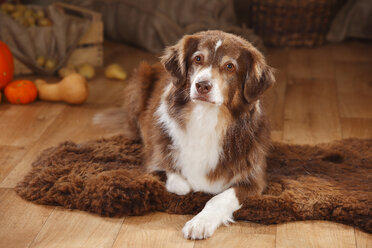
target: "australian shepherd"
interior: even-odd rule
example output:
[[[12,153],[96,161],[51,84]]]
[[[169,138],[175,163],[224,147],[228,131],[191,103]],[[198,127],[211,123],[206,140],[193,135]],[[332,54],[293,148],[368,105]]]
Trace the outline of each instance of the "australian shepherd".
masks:
[[[266,63],[264,57],[252,44],[237,36],[220,31],[207,31],[185,36],[175,45],[167,48],[159,64],[153,65],[143,64],[137,69],[125,90],[125,101],[121,112],[123,116],[122,129],[129,138],[141,138],[144,144],[145,167],[150,171],[165,171],[167,175],[166,190],[179,195],[185,195],[195,190],[216,195],[209,200],[202,211],[185,224],[182,231],[185,238],[192,239],[204,239],[210,237],[219,226],[233,221],[233,213],[238,210],[249,196],[262,194],[265,184],[266,153],[270,144],[270,133],[267,120],[262,109],[262,94],[274,84],[272,69]],[[100,122],[106,122],[104,114],[95,118]]]

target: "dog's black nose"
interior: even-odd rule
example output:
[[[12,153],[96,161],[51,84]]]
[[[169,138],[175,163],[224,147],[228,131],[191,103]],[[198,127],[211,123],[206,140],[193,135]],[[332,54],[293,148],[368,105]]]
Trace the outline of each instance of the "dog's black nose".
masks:
[[[200,81],[195,84],[197,91],[200,94],[205,94],[209,93],[212,87],[212,84],[207,81]]]

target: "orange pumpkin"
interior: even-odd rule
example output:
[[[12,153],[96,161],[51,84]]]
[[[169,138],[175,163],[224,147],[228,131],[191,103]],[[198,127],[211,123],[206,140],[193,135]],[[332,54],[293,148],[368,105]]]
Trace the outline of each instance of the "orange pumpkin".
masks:
[[[32,102],[36,99],[37,95],[37,89],[35,85],[32,81],[26,80],[17,80],[12,82],[6,86],[4,92],[7,99],[10,103],[17,104],[27,104]]]
[[[14,64],[13,57],[11,53],[11,52],[6,44],[0,41],[0,90],[6,86],[13,78],[14,68]]]

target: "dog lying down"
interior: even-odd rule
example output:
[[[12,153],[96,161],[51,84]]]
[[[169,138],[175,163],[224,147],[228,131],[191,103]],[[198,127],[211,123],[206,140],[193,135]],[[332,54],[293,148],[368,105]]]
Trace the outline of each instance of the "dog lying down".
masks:
[[[207,203],[202,211],[185,224],[182,231],[186,239],[204,239],[210,237],[219,226],[233,222],[233,213],[238,210],[248,196],[261,194],[265,187],[266,153],[270,144],[270,133],[267,120],[261,108],[261,96],[275,82],[272,70],[266,63],[262,54],[247,41],[237,36],[219,31],[205,31],[183,37],[177,44],[166,49],[160,63],[155,65],[141,64],[129,81],[124,92],[125,102],[120,109],[111,110],[95,116],[94,122],[104,125],[118,125],[128,138],[141,138],[144,144],[145,167],[150,171],[162,170],[167,173],[166,189],[170,192],[181,195],[194,191],[200,191],[215,194]]]

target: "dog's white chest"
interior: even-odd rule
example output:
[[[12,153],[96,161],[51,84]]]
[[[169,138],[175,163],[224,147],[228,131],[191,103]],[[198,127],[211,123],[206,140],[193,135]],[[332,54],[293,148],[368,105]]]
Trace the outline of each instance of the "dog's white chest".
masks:
[[[166,114],[166,108],[165,103],[162,103],[158,111],[159,119],[166,127],[168,132],[172,139],[173,143],[175,165],[181,172],[183,176],[189,183],[191,187],[194,191],[201,191],[213,193],[218,193],[225,189],[225,183],[217,181],[212,183],[207,179],[207,175],[211,170],[215,169],[218,163],[222,149],[221,144],[222,132],[217,129],[219,108],[208,104],[196,104],[191,113],[185,129],[181,129],[177,123]]]
[[[189,121],[186,126],[186,130],[181,132],[177,138],[178,148],[178,158],[177,165],[183,175],[187,180],[195,191],[220,192],[220,183],[215,183],[211,184],[206,177],[211,170],[215,169],[219,161],[221,150],[221,146],[220,141],[221,135],[217,130],[219,108],[213,106],[211,107],[206,104],[197,104],[191,113]]]

